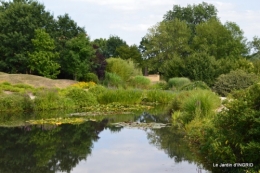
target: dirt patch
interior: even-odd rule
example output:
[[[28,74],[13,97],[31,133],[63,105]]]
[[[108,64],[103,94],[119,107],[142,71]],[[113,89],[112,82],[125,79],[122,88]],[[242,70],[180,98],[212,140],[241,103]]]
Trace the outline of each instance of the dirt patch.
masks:
[[[26,74],[1,74],[0,77],[0,82],[8,82],[12,84],[16,84],[21,83],[30,85],[34,87],[38,87],[53,88],[53,87],[64,88],[69,86],[75,83],[77,83],[78,82],[73,80],[57,79],[55,80],[39,76]]]

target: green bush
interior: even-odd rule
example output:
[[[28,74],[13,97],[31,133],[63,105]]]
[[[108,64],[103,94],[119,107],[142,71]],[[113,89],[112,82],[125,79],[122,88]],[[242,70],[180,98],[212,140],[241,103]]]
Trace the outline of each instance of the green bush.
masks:
[[[213,87],[213,90],[222,96],[227,96],[227,94],[234,90],[237,90],[244,89],[252,85],[258,81],[260,81],[259,80],[258,76],[252,73],[247,73],[242,70],[237,70],[235,71],[231,71],[230,73],[221,75],[218,77]]]
[[[170,88],[173,88],[178,90],[179,89],[185,85],[189,84],[191,83],[190,79],[182,77],[174,77],[176,78],[171,78],[168,80],[168,84]]]
[[[105,72],[105,78],[103,82],[104,85],[108,87],[114,87],[118,88],[123,86],[124,83],[121,77],[114,73]]]
[[[213,115],[218,107],[220,107],[221,103],[221,101],[219,97],[214,93],[208,90],[195,90],[197,91],[192,91],[191,95],[186,99],[183,102],[181,106],[181,110],[184,112],[183,115],[182,119],[185,124],[186,122],[186,124],[192,120],[196,117],[200,118],[201,119],[205,117]]]
[[[259,122],[260,108],[259,104],[260,98],[260,84],[254,84],[254,85],[246,89],[237,92],[241,92],[236,94],[240,96],[228,102],[225,105],[227,108],[216,116],[212,117],[210,123],[212,123],[211,127],[204,128],[203,125],[206,123],[202,123],[201,126],[197,126],[195,131],[194,123],[190,124],[189,130],[187,134],[188,139],[194,144],[196,150],[200,153],[203,159],[206,155],[208,163],[253,163],[255,167],[251,168],[240,168],[245,170],[240,170],[237,172],[243,172],[247,169],[253,172],[257,172],[260,168],[259,162],[260,158],[259,152],[260,150],[260,120]]]
[[[210,88],[205,82],[201,81],[197,81],[193,82],[189,84],[183,86],[179,89],[183,91],[184,90],[188,91],[191,90],[201,89],[206,90],[210,90]]]
[[[88,73],[84,75],[82,79],[84,80],[82,81],[90,82],[91,81],[97,84],[98,82],[99,84],[99,80],[97,75],[93,73]]]
[[[149,87],[151,83],[151,81],[147,78],[143,76],[136,76],[132,78],[131,78],[128,83],[129,83],[129,85],[134,87],[137,88],[145,89],[149,88]]]
[[[74,108],[75,106],[74,101],[73,103],[72,99],[67,98],[60,95],[59,96],[58,90],[53,89],[51,90],[47,90],[46,89],[36,93],[36,97],[34,101],[34,110],[46,110],[63,109]]]
[[[65,96],[73,100],[76,105],[76,107],[85,107],[98,104],[97,99],[91,92],[83,90],[84,89],[76,88],[69,88],[68,90],[67,88],[66,94]]]
[[[156,90],[148,90],[146,91],[145,92],[143,97],[143,101],[146,102],[157,103],[168,104],[174,97],[174,93],[170,91]]]
[[[98,102],[102,104],[106,104],[116,102],[124,104],[137,104],[141,102],[142,96],[142,92],[141,90],[131,89],[126,89],[128,90],[122,89],[117,89],[115,90],[109,89],[107,90],[98,96]]]
[[[180,111],[181,109],[182,104],[184,100],[186,100],[189,96],[190,98],[191,92],[192,91],[182,91],[180,92],[175,94],[175,96],[171,102],[169,104],[167,108],[167,110],[166,108],[168,114],[171,114],[177,111]]]
[[[29,95],[21,94],[17,94],[13,93],[15,94],[1,94],[0,97],[0,113],[1,111],[5,112],[9,112],[20,111],[20,112],[25,111],[30,111],[32,108],[32,102],[28,96]]]
[[[122,79],[122,80],[126,81],[130,79],[131,76],[140,75],[141,75],[141,71],[135,68],[134,63],[132,61],[128,60],[124,60],[120,58],[111,58],[107,59],[107,64],[108,62],[106,69],[107,72],[114,73],[121,77]]]
[[[169,87],[168,83],[167,83],[163,81],[158,81],[160,82],[157,82],[151,85],[150,88],[150,89],[159,90],[168,90],[169,88]]]
[[[221,105],[221,101],[219,97],[214,93],[208,90],[195,90],[191,91],[187,91],[179,93],[174,99],[171,104],[169,108],[173,114],[173,119],[177,119],[178,117],[178,121],[182,123],[183,125],[187,124],[196,118],[202,119],[209,116],[214,115],[216,109]]]
[[[97,85],[95,86],[90,88],[88,91],[93,94],[93,95],[97,97],[99,95],[105,92],[106,90],[107,89],[103,86],[101,85]]]

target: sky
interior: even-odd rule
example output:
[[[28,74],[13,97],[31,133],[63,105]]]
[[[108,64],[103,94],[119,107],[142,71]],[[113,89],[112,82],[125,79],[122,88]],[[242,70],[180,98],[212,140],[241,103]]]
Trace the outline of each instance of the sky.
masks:
[[[195,0],[37,0],[41,3],[45,5],[45,9],[50,12],[56,17],[68,13],[71,18],[81,27],[85,27],[85,29],[92,40],[99,38],[109,38],[110,35],[118,36],[130,45],[134,44],[139,45],[141,40],[146,34],[149,28],[162,20],[167,11],[172,10],[173,5],[179,5],[185,8],[188,4],[192,5],[201,3],[204,1]],[[218,11],[218,16],[223,24],[228,21],[235,22],[244,31],[244,35],[250,42],[254,36],[260,37],[260,0],[203,0],[206,2],[215,6]]]

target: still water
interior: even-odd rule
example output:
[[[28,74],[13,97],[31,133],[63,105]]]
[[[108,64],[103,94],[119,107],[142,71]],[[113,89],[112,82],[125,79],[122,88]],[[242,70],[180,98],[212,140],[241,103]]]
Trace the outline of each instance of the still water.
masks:
[[[0,173],[59,173],[63,172],[78,173],[160,173],[164,172],[183,173],[203,173],[207,172],[201,165],[197,164],[182,137],[178,132],[171,127],[167,127],[159,129],[115,127],[109,123],[109,118],[100,122],[89,121],[81,124],[74,125],[70,124],[54,125],[40,125],[12,127],[0,127]],[[139,117],[135,117],[136,121],[145,121],[143,114]],[[159,121],[155,117],[153,121]]]

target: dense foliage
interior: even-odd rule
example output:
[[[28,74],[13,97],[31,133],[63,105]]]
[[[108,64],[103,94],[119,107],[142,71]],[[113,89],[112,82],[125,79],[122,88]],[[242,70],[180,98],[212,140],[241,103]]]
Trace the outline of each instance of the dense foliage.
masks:
[[[250,86],[259,81],[259,77],[253,73],[249,73],[245,72],[242,70],[238,70],[234,71],[229,72],[231,73],[221,75],[217,78],[213,87],[213,90],[219,94],[223,96],[227,96],[227,94],[234,90],[244,89]]]

